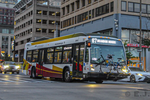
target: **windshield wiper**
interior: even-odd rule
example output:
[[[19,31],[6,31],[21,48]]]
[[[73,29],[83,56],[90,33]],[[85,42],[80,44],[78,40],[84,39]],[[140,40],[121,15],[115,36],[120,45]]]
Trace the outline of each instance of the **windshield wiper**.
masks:
[[[103,61],[101,62],[98,63],[101,64],[104,62],[105,62],[105,60],[102,54],[100,57],[100,58],[97,59],[97,61],[101,59],[102,57]]]

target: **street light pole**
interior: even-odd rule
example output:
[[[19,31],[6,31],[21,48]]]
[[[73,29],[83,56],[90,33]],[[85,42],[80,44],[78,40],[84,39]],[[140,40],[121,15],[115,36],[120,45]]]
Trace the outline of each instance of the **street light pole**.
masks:
[[[139,56],[140,60],[139,58],[140,66],[140,68],[142,68],[141,63],[142,61],[141,60],[142,48],[142,19],[141,21],[142,13],[142,0],[140,0],[140,49]]]

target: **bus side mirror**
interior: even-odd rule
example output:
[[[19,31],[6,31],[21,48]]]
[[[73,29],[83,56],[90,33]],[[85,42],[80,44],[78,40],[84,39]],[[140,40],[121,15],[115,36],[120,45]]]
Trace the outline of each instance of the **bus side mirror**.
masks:
[[[89,42],[87,42],[87,47],[91,47],[91,43]]]

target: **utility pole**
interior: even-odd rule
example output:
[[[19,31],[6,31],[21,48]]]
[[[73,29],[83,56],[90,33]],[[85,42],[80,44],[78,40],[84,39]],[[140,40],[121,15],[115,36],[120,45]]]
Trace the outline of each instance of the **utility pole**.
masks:
[[[142,61],[141,60],[142,48],[142,19],[141,21],[142,15],[142,0],[140,0],[140,45],[139,56],[140,60],[139,58],[140,67],[142,70],[142,64],[141,63]]]

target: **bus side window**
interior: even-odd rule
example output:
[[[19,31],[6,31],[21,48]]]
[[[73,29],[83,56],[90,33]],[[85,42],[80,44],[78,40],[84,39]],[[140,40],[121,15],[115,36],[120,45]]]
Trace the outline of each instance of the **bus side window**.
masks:
[[[86,49],[85,58],[85,62],[89,62],[89,51],[90,50]]]

